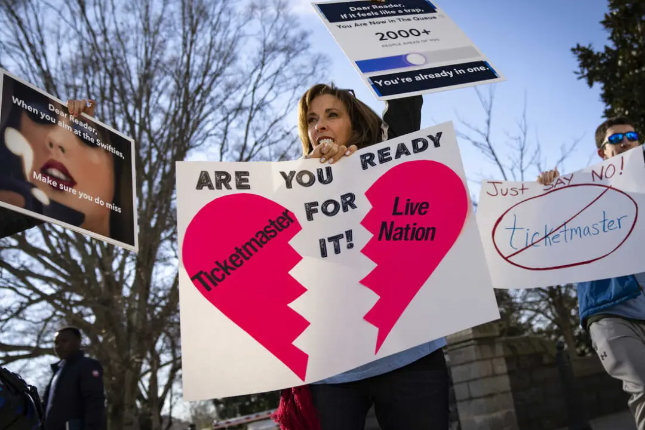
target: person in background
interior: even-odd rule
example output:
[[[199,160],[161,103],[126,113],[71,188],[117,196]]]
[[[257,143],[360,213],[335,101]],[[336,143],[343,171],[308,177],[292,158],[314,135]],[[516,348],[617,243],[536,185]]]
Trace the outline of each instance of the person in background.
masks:
[[[375,361],[355,369],[308,386],[297,387],[283,391],[280,405],[273,418],[285,430],[364,430],[368,410],[373,406],[380,426],[383,430],[447,430],[449,426],[449,373],[442,348],[446,345],[445,339],[441,338]],[[388,101],[383,119],[357,98],[351,90],[338,89],[332,85],[318,84],[309,89],[301,98],[298,109],[299,131],[305,158],[320,159],[321,163],[335,163],[359,149],[420,130],[423,97],[418,96]]]
[[[5,368],[0,367],[0,429],[15,430],[34,430],[41,427],[44,413],[40,399],[36,388],[26,383],[20,375],[13,373]]]
[[[635,419],[638,430],[645,430],[645,272],[632,275],[580,283],[577,287],[581,325],[589,332],[595,349],[606,372],[612,377],[622,381],[624,391],[630,395],[628,404]],[[630,120],[622,117],[607,119],[597,128],[595,136],[598,154],[604,161],[639,146],[639,137]],[[538,178],[539,183],[545,185],[555,180],[559,175],[558,169],[542,173]],[[643,258],[637,255],[633,258]]]
[[[53,375],[45,391],[43,402],[45,410],[44,430],[105,430],[105,398],[103,380],[103,370],[101,364],[96,360],[86,357],[81,348],[81,331],[74,327],[66,327],[59,330],[55,336],[55,353],[61,360],[52,365]]]

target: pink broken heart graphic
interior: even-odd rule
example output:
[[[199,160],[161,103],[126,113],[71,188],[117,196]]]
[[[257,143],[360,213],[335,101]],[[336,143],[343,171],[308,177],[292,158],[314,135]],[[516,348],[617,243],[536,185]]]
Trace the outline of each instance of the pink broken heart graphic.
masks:
[[[375,182],[365,194],[373,206],[361,223],[373,236],[361,252],[378,265],[360,282],[380,296],[373,308],[363,318],[378,329],[376,354],[404,311],[455,243],[461,232],[468,213],[468,199],[466,189],[460,177],[446,165],[433,161],[422,160],[403,163],[392,168]],[[447,285],[441,288],[451,288]]]
[[[308,355],[293,345],[293,341],[307,328],[309,322],[288,306],[307,290],[288,273],[302,258],[288,243],[302,229],[294,214],[271,200],[252,194],[236,194],[218,198],[203,207],[192,220],[186,231],[183,244],[182,255],[184,266],[194,285],[208,301],[270,352],[304,381],[306,376]]]

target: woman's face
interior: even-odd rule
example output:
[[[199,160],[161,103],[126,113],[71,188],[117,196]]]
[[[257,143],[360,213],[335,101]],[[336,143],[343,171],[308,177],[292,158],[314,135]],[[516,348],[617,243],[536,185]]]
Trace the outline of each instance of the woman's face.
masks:
[[[308,129],[308,136],[314,148],[321,144],[330,142],[339,145],[347,145],[351,139],[352,129],[351,119],[343,102],[332,95],[325,94],[314,98],[310,104],[307,115]]]
[[[38,121],[23,110],[21,116],[20,131],[31,147],[34,154],[30,172],[26,172],[29,181],[39,188],[51,199],[85,214],[85,220],[83,227],[105,235],[105,225],[109,226],[110,209],[94,201],[97,197],[106,203],[112,203],[114,196],[114,169],[112,155],[90,142],[86,143],[82,137],[84,133],[96,140],[97,136],[61,116],[57,116],[57,123]],[[81,136],[77,136],[70,128],[58,125],[58,121],[79,131]],[[42,181],[48,179],[56,182],[56,187]],[[91,201],[81,196],[81,192],[91,196]],[[47,111],[50,116],[56,118],[55,112]],[[41,180],[34,177],[34,173],[40,174]],[[80,122],[86,122],[81,117]]]

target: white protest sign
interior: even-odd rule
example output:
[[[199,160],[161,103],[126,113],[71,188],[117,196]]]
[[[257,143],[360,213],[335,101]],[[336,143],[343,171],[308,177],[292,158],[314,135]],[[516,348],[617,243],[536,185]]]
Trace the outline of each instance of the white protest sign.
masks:
[[[385,100],[503,81],[504,77],[436,3],[425,0],[396,0],[389,3],[360,1],[314,2],[314,6],[334,38],[378,100]]]
[[[551,184],[544,187],[536,182],[513,182],[487,181],[483,183],[477,213],[477,218],[494,288],[536,288],[622,276],[645,271],[645,259],[639,257],[645,238],[645,221],[638,208],[645,207],[645,171],[642,148],[638,148],[577,172],[563,175]]]
[[[372,361],[464,329],[497,319],[499,315],[471,205],[452,123],[447,123],[363,149],[332,166],[315,160],[246,163],[178,162],[177,167],[178,228],[180,256],[180,302],[184,395],[187,400],[209,399],[275,390],[322,380]]]
[[[137,219],[136,214],[135,153],[134,140],[85,114],[74,118],[62,101],[24,81],[0,69],[0,207],[35,218],[60,225],[75,231],[136,252],[138,248]]]

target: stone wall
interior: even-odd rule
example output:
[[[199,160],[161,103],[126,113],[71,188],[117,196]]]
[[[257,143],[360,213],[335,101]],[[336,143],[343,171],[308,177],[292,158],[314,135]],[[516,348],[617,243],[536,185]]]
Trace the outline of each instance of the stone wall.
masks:
[[[504,357],[505,353],[502,343],[496,341],[495,333],[492,327],[479,326],[456,334],[449,338],[449,352],[451,359],[451,370],[460,422],[463,430],[485,429],[506,430],[519,430],[515,412],[510,380]]]
[[[504,348],[506,365],[511,385],[518,426],[522,430],[541,430],[561,428],[567,426],[568,420],[560,376],[556,362],[555,351],[555,345],[537,337],[520,337],[500,340]]]
[[[448,337],[451,370],[458,412],[462,430],[551,430],[566,427],[569,419],[555,353],[555,345],[540,337],[528,336],[509,338],[499,338],[495,324],[485,324]],[[620,382],[614,380],[605,373],[596,356],[573,360],[572,365],[587,420],[627,409],[626,396],[622,391]]]
[[[540,337],[532,336],[500,338],[495,324],[485,324],[448,337],[447,358],[451,373],[451,430],[554,430],[567,427],[569,422],[563,388],[556,358],[556,345]],[[596,356],[573,359],[571,363],[587,420],[627,410],[627,396],[623,391],[621,383],[607,375]],[[365,430],[380,430],[372,409],[369,414]]]
[[[629,397],[622,389],[622,382],[608,376],[604,370],[597,356],[591,356],[578,359],[573,361],[573,368],[584,403],[588,411],[590,419],[611,414],[622,411],[627,409],[627,402]]]

